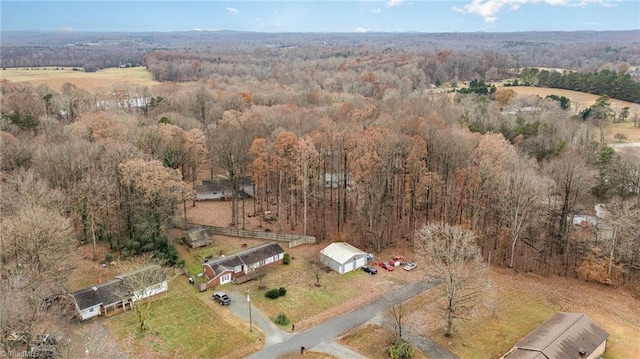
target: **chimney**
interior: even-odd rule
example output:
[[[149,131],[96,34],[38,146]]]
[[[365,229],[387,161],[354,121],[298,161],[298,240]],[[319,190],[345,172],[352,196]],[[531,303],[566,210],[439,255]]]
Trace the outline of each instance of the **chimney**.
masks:
[[[94,297],[97,297],[98,292],[98,288],[95,286],[92,287]]]
[[[578,354],[579,354],[578,358],[583,359],[581,358],[586,358],[586,351],[584,349],[580,348]]]

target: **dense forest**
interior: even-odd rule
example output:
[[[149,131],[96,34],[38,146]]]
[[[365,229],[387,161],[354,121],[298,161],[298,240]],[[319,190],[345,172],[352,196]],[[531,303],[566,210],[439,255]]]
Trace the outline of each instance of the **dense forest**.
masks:
[[[46,297],[60,290],[60,279],[68,268],[64,260],[78,243],[103,243],[123,257],[152,252],[168,264],[181,264],[168,231],[179,207],[192,206],[195,188],[203,179],[224,177],[236,188],[229,209],[230,225],[243,228],[246,216],[269,210],[277,216],[277,230],[315,235],[320,241],[345,240],[374,253],[392,246],[413,246],[417,229],[428,223],[447,223],[474,231],[484,261],[521,271],[568,276],[638,289],[640,285],[640,163],[637,151],[616,152],[604,142],[603,125],[614,120],[607,110],[599,117],[579,117],[557,97],[520,96],[508,88],[466,93],[449,92],[437,86],[436,82],[508,76],[514,62],[507,56],[492,52],[474,54],[452,51],[397,52],[363,44],[349,48],[310,52],[304,47],[287,48],[270,46],[225,52],[185,50],[148,52],[142,61],[161,83],[149,88],[122,83],[91,92],[68,83],[59,88],[1,81],[1,112],[2,227],[0,273],[16,270],[27,275],[24,295]],[[257,196],[240,202],[238,187],[245,177],[252,177]],[[607,215],[596,221],[575,221],[581,216],[594,214],[597,202],[605,205]],[[597,104],[599,111],[609,106],[605,97]]]

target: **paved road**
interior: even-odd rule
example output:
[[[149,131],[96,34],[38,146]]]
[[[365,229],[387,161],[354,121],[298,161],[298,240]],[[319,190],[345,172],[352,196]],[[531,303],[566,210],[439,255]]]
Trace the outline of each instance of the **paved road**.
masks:
[[[339,334],[364,323],[377,316],[395,305],[403,302],[423,292],[432,288],[437,284],[432,281],[427,280],[400,287],[364,306],[319,324],[302,332],[290,333],[283,332],[268,319],[256,310],[252,310],[253,321],[263,329],[267,338],[267,343],[263,349],[248,357],[257,359],[274,358],[284,354],[299,352],[301,347],[329,353],[342,358],[359,358],[358,354],[338,345],[334,345],[333,341]],[[237,295],[231,298],[236,302],[229,307],[242,318],[248,319],[248,305],[245,298]]]

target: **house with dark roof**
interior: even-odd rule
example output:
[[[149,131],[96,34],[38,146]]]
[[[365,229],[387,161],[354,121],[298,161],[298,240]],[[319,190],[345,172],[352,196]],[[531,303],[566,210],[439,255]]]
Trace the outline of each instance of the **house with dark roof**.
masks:
[[[585,359],[596,359],[605,352],[607,339],[610,335],[584,314],[576,313],[559,312],[531,332],[516,344],[510,351],[499,359],[538,359],[561,358],[572,359],[576,358]]]
[[[168,286],[166,276],[158,265],[151,265],[138,270],[117,276],[115,280],[100,284],[71,293],[71,296],[81,320],[85,320],[97,316],[109,316],[124,311],[133,307],[137,301],[150,299],[166,292]]]
[[[284,255],[284,251],[277,242],[268,242],[242,251],[233,255],[223,257],[203,263],[203,272],[207,278],[206,287],[213,288],[240,279],[244,276],[251,276],[258,268],[274,266],[283,262]]]

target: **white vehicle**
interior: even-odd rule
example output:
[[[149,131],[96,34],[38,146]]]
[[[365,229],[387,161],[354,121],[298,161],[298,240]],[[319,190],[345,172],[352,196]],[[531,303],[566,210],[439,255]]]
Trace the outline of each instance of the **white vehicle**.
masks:
[[[404,268],[406,271],[410,271],[416,268],[417,266],[417,264],[413,262],[406,264]]]

